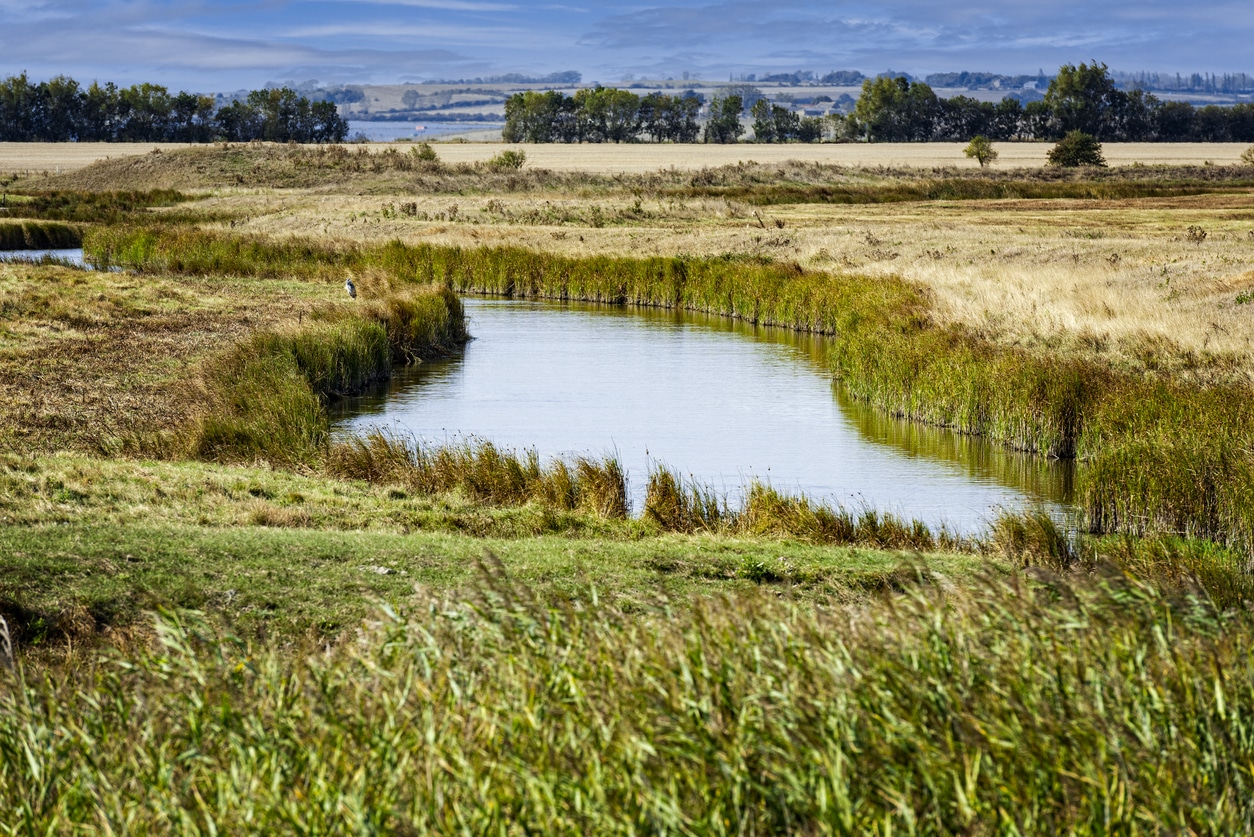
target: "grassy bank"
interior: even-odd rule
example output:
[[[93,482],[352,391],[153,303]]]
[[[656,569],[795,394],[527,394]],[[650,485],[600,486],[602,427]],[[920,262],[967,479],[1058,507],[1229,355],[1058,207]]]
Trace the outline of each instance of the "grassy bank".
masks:
[[[1170,534],[1213,539],[1254,552],[1254,400],[1245,386],[1196,387],[1153,375],[1130,375],[1095,364],[991,344],[964,327],[934,323],[925,293],[901,280],[805,271],[794,265],[715,259],[570,258],[510,248],[459,249],[430,246],[319,247],[304,241],[276,242],[187,230],[115,229],[89,235],[87,253],[102,263],[178,273],[332,276],[347,270],[379,270],[401,281],[445,282],[462,291],[510,296],[584,300],[680,308],[831,335],[833,370],[852,394],[892,414],[947,427],[1040,455],[1081,458],[1088,463],[1080,490],[1089,528],[1097,533]]]
[[[204,371],[206,400],[203,408],[173,444],[192,456],[220,461],[267,461],[285,465],[308,464],[327,456],[330,429],[325,406],[335,398],[363,391],[369,385],[389,378],[394,364],[447,354],[468,340],[461,303],[448,287],[430,286],[388,291],[351,309],[328,306],[313,309],[309,323],[274,331],[258,332],[207,364]]]
[[[577,606],[554,606],[499,572],[488,571],[468,603],[432,594],[380,612],[356,642],[299,653],[234,640],[192,614],[165,613],[155,625],[156,649],[32,670],[0,670],[0,822],[23,834],[68,828],[237,832],[774,833],[1243,833],[1254,827],[1250,773],[1254,642],[1247,616],[1221,616],[1203,602],[1118,578],[1082,589],[991,580],[951,594],[929,591],[853,608],[822,609],[754,596],[710,601],[655,615],[628,614],[586,593]]]

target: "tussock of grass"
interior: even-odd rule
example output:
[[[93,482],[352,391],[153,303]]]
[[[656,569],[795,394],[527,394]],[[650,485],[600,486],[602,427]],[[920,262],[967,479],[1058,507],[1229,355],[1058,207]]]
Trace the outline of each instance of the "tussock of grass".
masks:
[[[42,221],[30,221],[14,222],[0,221],[0,251],[9,250],[40,249],[63,249],[79,247],[81,243],[81,235],[77,229],[66,224]]]
[[[375,483],[403,485],[427,495],[458,491],[476,501],[499,505],[521,505],[533,502],[558,511],[582,511],[610,519],[625,519],[628,509],[627,480],[618,462],[611,457],[599,461],[580,457],[569,463],[558,459],[544,467],[534,449],[521,454],[505,451],[488,442],[472,442],[428,448],[377,431],[364,438],[353,439],[332,447],[327,469],[336,477],[366,480]]]
[[[1251,787],[1254,634],[1245,615],[1221,615],[1204,602],[1117,577],[1087,587],[1034,589],[1016,581],[990,581],[957,595],[921,588],[905,597],[830,611],[764,597],[726,598],[654,615],[632,616],[593,600],[576,607],[548,606],[526,589],[493,573],[470,603],[436,596],[380,611],[356,641],[304,654],[238,642],[192,613],[162,613],[155,622],[157,648],[40,670],[0,670],[0,820],[15,831],[35,833],[75,827],[162,831],[178,827],[223,833],[264,831],[417,833],[534,831],[547,834],[708,833],[1082,833],[1139,832],[1246,833],[1254,827]]]

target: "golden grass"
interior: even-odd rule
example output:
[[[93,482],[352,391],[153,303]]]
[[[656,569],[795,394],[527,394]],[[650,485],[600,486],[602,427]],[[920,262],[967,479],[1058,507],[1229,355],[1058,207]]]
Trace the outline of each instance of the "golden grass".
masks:
[[[666,168],[689,170],[752,161],[770,164],[794,160],[849,166],[891,166],[979,168],[977,163],[963,155],[964,143],[928,143],[739,145],[662,145],[642,144],[531,144],[514,146],[527,154],[527,167],[593,173],[650,172]],[[77,170],[100,160],[148,154],[156,147],[166,151],[189,147],[181,144],[122,143],[0,143],[0,172],[60,173]],[[1140,164],[1148,165],[1236,165],[1247,143],[1108,143],[1102,148],[1110,166]],[[1050,143],[995,143],[1000,155],[993,168],[1043,167]],[[435,142],[440,159],[448,163],[484,162],[506,147],[497,142]],[[407,143],[373,143],[366,146],[375,153]]]
[[[658,199],[568,194],[453,196],[442,195],[350,196],[307,192],[228,195],[206,201],[206,209],[248,217],[236,229],[279,237],[314,236],[361,242],[392,240],[468,247],[514,245],[572,256],[593,254],[714,256],[731,253],[799,263],[811,268],[907,278],[930,289],[940,318],[967,324],[995,341],[1102,358],[1119,367],[1183,372],[1210,380],[1254,375],[1254,301],[1243,302],[1254,289],[1254,195],[1236,194],[1112,201],[949,201],[851,206],[804,204],[755,208],[718,198]],[[1187,240],[1190,226],[1207,231],[1201,244]],[[396,211],[402,203],[412,203],[414,216]]]
[[[183,144],[163,143],[51,143],[0,142],[0,174],[28,174],[38,176],[44,173],[55,174],[77,170],[102,160],[150,153],[155,147],[167,151],[187,147]]]

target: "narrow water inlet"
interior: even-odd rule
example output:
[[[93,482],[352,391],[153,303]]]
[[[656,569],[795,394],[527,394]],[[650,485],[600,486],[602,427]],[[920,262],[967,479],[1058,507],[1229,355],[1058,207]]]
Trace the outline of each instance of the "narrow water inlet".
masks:
[[[465,300],[473,340],[459,357],[400,370],[386,386],[334,406],[333,429],[339,435],[384,429],[429,445],[480,438],[511,449],[535,448],[543,458],[616,455],[627,472],[635,509],[639,512],[650,469],[661,464],[723,492],[734,505],[753,479],[830,504],[872,508],[969,533],[981,530],[997,509],[1040,503],[1063,516],[1071,509],[1074,464],[1013,453],[977,438],[892,419],[845,396],[832,379],[826,359],[827,338],[747,324],[716,316],[613,306],[473,298]]]

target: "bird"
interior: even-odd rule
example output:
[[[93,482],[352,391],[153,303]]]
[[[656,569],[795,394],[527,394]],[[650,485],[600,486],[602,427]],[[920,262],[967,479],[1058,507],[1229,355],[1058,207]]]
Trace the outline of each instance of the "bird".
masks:
[[[352,279],[347,278],[344,285],[346,291],[350,298],[355,299],[357,296],[356,287]]]

